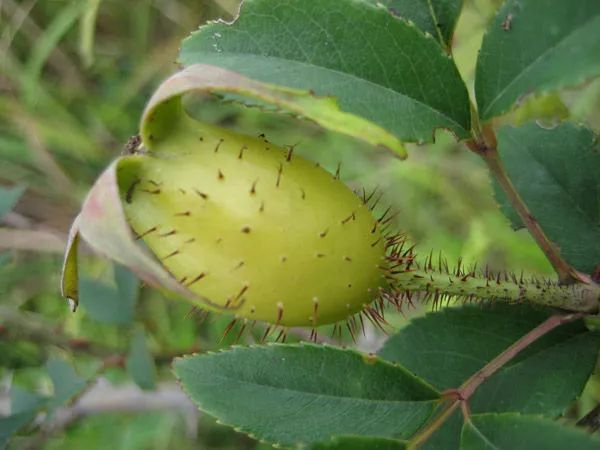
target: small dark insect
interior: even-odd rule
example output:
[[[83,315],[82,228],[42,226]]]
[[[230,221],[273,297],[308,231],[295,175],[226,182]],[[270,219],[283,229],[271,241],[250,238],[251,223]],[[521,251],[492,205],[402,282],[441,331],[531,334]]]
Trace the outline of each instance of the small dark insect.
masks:
[[[506,17],[504,21],[502,22],[501,26],[505,31],[509,31],[511,29],[512,25],[513,14],[511,13],[509,13]]]
[[[142,142],[139,134],[131,136],[128,141],[125,145],[122,151],[122,155],[129,155],[134,154],[141,153],[141,146]]]

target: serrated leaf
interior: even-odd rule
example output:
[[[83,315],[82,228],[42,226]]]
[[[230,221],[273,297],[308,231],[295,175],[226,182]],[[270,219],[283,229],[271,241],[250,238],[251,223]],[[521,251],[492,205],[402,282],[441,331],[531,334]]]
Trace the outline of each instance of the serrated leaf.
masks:
[[[86,385],[85,380],[78,375],[73,367],[63,359],[53,357],[49,359],[46,365],[46,369],[53,383],[53,397],[50,398],[48,404],[51,410],[68,403],[72,398],[83,390]]]
[[[358,0],[247,0],[242,5],[238,19],[233,24],[213,23],[203,26],[182,43],[180,61],[186,65],[198,63],[210,64],[233,70],[254,79],[300,89],[314,90],[317,94],[337,96],[342,110],[364,117],[391,131],[404,141],[432,141],[434,128],[449,128],[460,138],[468,138],[470,127],[470,109],[467,91],[454,63],[433,38],[427,37],[416,27],[389,13],[386,9]]]
[[[545,129],[533,123],[517,128],[506,126],[498,130],[498,150],[508,176],[533,215],[537,219],[548,238],[558,246],[560,254],[567,262],[582,272],[591,273],[600,262],[600,169],[600,154],[597,136],[589,129],[566,122],[552,129]],[[523,227],[522,222],[499,187],[495,185],[495,195],[504,213],[511,221],[515,228]]]
[[[600,439],[579,429],[568,427],[552,421],[534,416],[515,414],[485,414],[472,416],[470,422],[465,423],[462,433],[460,450],[528,450],[532,449],[555,450],[573,449],[582,450],[596,450],[600,448]]]
[[[348,350],[304,344],[300,345],[275,345],[247,348],[237,348],[217,354],[198,355],[176,360],[174,370],[186,391],[202,410],[216,417],[222,422],[268,442],[292,446],[302,443],[307,444],[325,441],[336,435],[352,435],[402,439],[411,436],[430,415],[439,396],[435,390],[400,367]]]
[[[507,0],[498,12],[483,40],[476,71],[475,89],[480,118],[487,119],[497,116],[508,110],[520,97],[535,92],[542,92],[582,82],[585,78],[600,74],[600,3],[596,0],[580,0],[575,5],[563,0]]]
[[[6,214],[12,210],[25,190],[25,186],[20,186],[18,185],[13,187],[9,188],[0,187],[0,220]]]
[[[152,356],[148,348],[145,334],[143,330],[139,328],[135,330],[131,341],[130,348],[126,363],[126,367],[128,372],[138,386],[143,389],[150,390],[154,389],[156,382],[156,367]]]
[[[334,437],[329,442],[319,443],[311,446],[309,450],[405,450],[407,447],[406,443],[398,441],[376,438],[349,436],[345,436],[341,437]]]
[[[516,411],[528,414],[540,414],[550,418],[558,417],[581,393],[594,369],[600,345],[599,334],[587,332],[578,335],[540,351],[514,364],[510,364],[479,387],[471,402],[472,412],[503,412]]]
[[[551,314],[548,310],[522,305],[506,305],[496,304],[482,307],[468,306],[460,308],[449,308],[427,314],[423,317],[412,320],[410,324],[389,338],[377,355],[387,360],[399,363],[440,390],[458,387],[473,374],[518,339],[545,320]],[[563,326],[546,335],[512,360],[512,364],[585,332],[584,324],[578,322]]]
[[[384,0],[378,3],[380,3],[388,7],[393,14],[411,21],[415,23],[420,29],[436,38],[441,44],[450,46],[454,30],[460,14],[463,4],[463,0]]]
[[[429,314],[414,321],[388,340],[379,353],[381,357],[399,363],[440,389],[457,388],[473,374],[514,342],[548,317],[549,311],[531,308],[525,305],[494,305],[494,308],[474,307],[452,308]],[[531,345],[481,385],[470,400],[470,406],[473,413],[514,411],[518,412],[542,414],[552,418],[556,417],[579,395],[593,370],[600,345],[600,338],[597,334],[588,332],[582,323],[572,323],[556,329]],[[448,450],[457,449],[461,418],[455,415],[424,445],[423,449]]]

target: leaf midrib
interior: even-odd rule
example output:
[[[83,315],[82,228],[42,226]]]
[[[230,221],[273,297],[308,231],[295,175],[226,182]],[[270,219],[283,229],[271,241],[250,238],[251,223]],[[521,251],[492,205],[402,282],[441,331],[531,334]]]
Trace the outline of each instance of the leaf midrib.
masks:
[[[229,377],[222,374],[212,374],[211,376],[213,380],[216,378],[220,380],[267,389],[278,390],[287,392],[291,392],[307,396],[313,396],[338,399],[367,402],[399,404],[410,403],[424,403],[437,401],[440,398],[432,398],[419,400],[415,399],[411,400],[400,400],[376,399],[361,397],[352,397],[345,395],[336,395],[329,393],[325,393],[305,391],[288,387],[282,387],[259,383],[259,382]],[[202,373],[197,371],[193,369],[188,369],[196,375],[200,376]],[[432,389],[425,385],[421,387]],[[180,375],[179,379],[183,379]],[[190,390],[188,386],[187,390]]]

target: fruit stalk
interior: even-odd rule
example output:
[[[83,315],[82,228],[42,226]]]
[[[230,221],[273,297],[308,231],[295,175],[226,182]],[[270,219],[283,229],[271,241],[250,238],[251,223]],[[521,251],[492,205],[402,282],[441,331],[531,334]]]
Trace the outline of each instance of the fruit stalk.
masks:
[[[418,263],[412,247],[405,251],[407,244],[405,237],[389,239],[387,278],[392,286],[390,299],[398,304],[406,300],[411,301],[413,296],[420,294],[424,296],[420,301],[432,301],[434,305],[453,299],[468,301],[505,301],[513,303],[529,302],[571,311],[586,312],[597,312],[600,299],[600,285],[581,283],[562,285],[557,282],[545,279],[528,278],[507,272],[492,273],[487,267],[482,270],[475,268],[464,270],[459,259],[456,269],[451,270],[445,260],[440,256],[434,266],[432,253],[428,256],[423,264]]]

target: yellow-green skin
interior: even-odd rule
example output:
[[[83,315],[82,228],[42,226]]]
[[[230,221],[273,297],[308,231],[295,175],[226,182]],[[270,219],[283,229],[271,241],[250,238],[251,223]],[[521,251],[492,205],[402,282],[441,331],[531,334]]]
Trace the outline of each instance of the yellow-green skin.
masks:
[[[364,202],[336,177],[314,164],[260,138],[251,138],[225,132],[221,129],[205,127],[195,141],[194,148],[171,149],[160,147],[150,155],[129,155],[129,169],[120,186],[126,215],[131,227],[174,277],[193,292],[223,306],[238,306],[234,311],[237,317],[286,326],[316,326],[340,321],[357,312],[377,297],[379,289],[384,287],[385,243],[377,222]]]

